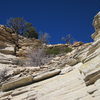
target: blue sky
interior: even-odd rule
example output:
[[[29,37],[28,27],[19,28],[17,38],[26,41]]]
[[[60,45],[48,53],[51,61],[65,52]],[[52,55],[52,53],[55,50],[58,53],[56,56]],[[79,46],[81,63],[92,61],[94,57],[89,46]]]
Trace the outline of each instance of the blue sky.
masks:
[[[94,31],[94,29],[92,25],[93,18],[100,10],[100,0],[0,0],[0,24],[6,24],[7,19],[8,19],[11,17],[22,17],[26,20],[32,23],[33,23],[34,27],[36,27],[37,31],[40,32],[48,32],[51,38],[49,40],[51,44],[63,43],[62,39],[61,41],[61,37],[63,37],[65,33],[67,34],[71,34],[76,41],[91,42],[92,40],[90,36]]]

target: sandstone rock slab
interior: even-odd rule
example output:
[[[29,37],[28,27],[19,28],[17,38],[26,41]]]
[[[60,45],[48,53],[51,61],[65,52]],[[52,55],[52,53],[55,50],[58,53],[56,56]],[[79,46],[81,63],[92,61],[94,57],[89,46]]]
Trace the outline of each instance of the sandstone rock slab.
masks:
[[[20,87],[31,83],[33,82],[33,78],[30,74],[30,76],[26,76],[21,78],[20,79],[9,82],[2,85],[1,89],[2,91],[6,91]]]
[[[44,80],[44,79],[52,77],[59,74],[61,71],[60,69],[55,69],[57,70],[47,72],[42,74],[38,75],[35,77],[33,79],[34,82]]]

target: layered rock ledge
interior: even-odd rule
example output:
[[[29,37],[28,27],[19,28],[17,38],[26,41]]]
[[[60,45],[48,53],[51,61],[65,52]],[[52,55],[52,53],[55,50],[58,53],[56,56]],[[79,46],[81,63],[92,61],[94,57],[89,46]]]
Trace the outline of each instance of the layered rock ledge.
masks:
[[[0,54],[1,59],[0,60],[1,64],[0,62],[0,68],[2,68],[4,66],[11,68],[10,76],[12,76],[9,79],[4,82],[0,84],[0,87],[2,91],[0,93],[0,100],[100,100],[100,12],[94,17],[93,24],[95,29],[95,33],[93,33],[92,37],[94,40],[93,42],[80,45],[79,46],[79,42],[77,45],[75,44],[71,47],[73,47],[73,51],[62,55],[58,55],[56,56],[52,59],[46,65],[40,66],[36,66],[23,68],[18,66],[13,66],[11,67],[12,63],[10,63],[14,57],[14,56],[10,54],[7,56],[3,53]],[[24,44],[24,52],[26,49],[26,44]],[[5,61],[7,61],[7,64],[4,64]],[[9,45],[12,46],[12,44]],[[10,59],[10,60],[7,59],[11,58]]]

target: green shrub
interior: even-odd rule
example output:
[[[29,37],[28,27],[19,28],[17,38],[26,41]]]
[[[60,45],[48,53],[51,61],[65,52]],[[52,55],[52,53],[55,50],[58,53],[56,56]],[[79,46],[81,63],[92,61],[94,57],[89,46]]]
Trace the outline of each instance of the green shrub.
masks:
[[[52,47],[54,48],[47,48],[46,51],[47,56],[48,55],[53,55],[51,54],[56,55],[60,53],[60,49],[56,47]]]
[[[71,50],[73,49],[68,47],[64,49],[64,53],[67,53],[73,51]]]
[[[67,53],[72,51],[72,48],[67,47],[65,48],[55,47],[51,47],[46,49],[46,54],[49,55],[55,55],[63,53]]]

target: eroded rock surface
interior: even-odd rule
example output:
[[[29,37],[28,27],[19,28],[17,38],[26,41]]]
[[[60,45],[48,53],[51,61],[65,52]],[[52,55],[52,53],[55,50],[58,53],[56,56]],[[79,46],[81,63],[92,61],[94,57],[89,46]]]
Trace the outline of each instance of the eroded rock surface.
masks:
[[[95,40],[96,40],[100,39],[100,10],[96,16],[95,16],[93,21],[93,25],[95,29],[95,33],[92,34],[92,38]]]
[[[0,54],[1,60],[2,63],[0,63],[3,67],[4,65],[4,64],[8,67],[12,68],[13,70],[11,76],[8,80],[1,84],[0,83],[0,87],[3,91],[0,92],[0,100],[100,100],[100,11],[94,18],[93,24],[95,28],[95,32],[92,36],[94,40],[94,42],[83,44],[83,42],[80,46],[80,42],[73,45],[73,51],[69,53],[56,56],[45,65],[36,67],[37,66],[32,67],[28,67],[24,68],[16,66],[12,66],[12,59],[14,59],[14,56],[10,54],[10,55],[6,57],[3,53]],[[22,44],[25,46],[20,49],[25,48],[23,49],[25,52],[26,48],[26,44]],[[7,61],[9,64],[3,63],[3,62]],[[10,47],[9,48],[9,49],[13,50]],[[8,48],[8,47],[6,48],[7,50]],[[28,84],[30,84],[29,85],[25,85]],[[6,92],[2,92],[5,91],[7,91]],[[8,59],[11,58],[10,60]],[[33,83],[31,84],[28,83]],[[10,90],[8,91],[5,90]]]

